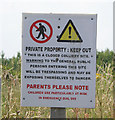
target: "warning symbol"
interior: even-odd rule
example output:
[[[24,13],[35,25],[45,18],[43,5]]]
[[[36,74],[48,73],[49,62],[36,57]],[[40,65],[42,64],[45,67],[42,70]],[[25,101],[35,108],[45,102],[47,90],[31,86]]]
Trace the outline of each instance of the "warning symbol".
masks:
[[[53,32],[52,26],[46,21],[44,20],[38,20],[36,21],[31,25],[30,30],[30,35],[33,40],[38,43],[44,43],[51,39]]]
[[[69,20],[65,27],[60,36],[59,36],[57,41],[60,42],[82,42],[83,41],[80,36],[72,21],[73,20]]]

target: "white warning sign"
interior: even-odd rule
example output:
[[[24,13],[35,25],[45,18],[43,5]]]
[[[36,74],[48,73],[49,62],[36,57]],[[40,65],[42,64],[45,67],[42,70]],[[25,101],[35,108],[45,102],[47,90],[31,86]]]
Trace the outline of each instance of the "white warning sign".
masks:
[[[29,106],[52,107],[60,107],[81,108],[95,108],[95,92],[96,70],[96,36],[97,16],[95,15],[65,14],[35,14],[23,13],[22,44],[22,59],[21,88],[21,106]]]

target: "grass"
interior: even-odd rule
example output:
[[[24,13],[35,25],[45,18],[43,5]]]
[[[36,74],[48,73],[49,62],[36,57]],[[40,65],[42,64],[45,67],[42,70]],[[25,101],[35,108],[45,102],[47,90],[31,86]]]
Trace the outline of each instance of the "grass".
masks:
[[[97,65],[96,84],[96,105],[95,109],[79,108],[67,108],[66,110],[66,114],[67,118],[113,118],[113,84],[112,67],[109,63],[109,65],[99,66]],[[44,107],[21,107],[20,104],[20,93],[21,83],[21,79],[18,72],[15,76],[11,74],[10,70],[3,70],[2,73],[2,118],[50,118],[50,108]]]
[[[71,109],[67,109],[67,116],[71,118],[71,117],[74,118],[78,117],[79,118],[113,118],[113,83],[112,68],[110,64],[109,65],[105,65],[105,67],[102,67],[97,65],[96,83],[96,105],[95,109],[79,108]]]

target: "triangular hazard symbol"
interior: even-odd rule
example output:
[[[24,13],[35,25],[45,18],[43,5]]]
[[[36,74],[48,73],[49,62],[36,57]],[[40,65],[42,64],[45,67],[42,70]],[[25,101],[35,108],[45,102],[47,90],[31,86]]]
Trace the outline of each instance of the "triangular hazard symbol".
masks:
[[[65,27],[60,36],[59,36],[57,41],[60,42],[82,42],[82,40],[79,34],[72,21],[73,20],[69,20]]]

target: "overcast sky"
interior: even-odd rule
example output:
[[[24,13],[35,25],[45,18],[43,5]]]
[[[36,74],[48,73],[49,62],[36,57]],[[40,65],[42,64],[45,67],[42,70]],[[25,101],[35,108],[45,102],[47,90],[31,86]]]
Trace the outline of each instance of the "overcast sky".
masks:
[[[4,51],[6,57],[11,57],[16,55],[18,53],[16,52],[21,52],[21,45],[22,41],[21,37],[22,31],[22,12],[27,13],[65,13],[84,14],[98,14],[97,25],[97,48],[99,51],[104,50],[108,48],[111,50],[113,50],[113,0],[1,0],[0,7],[0,51]]]

